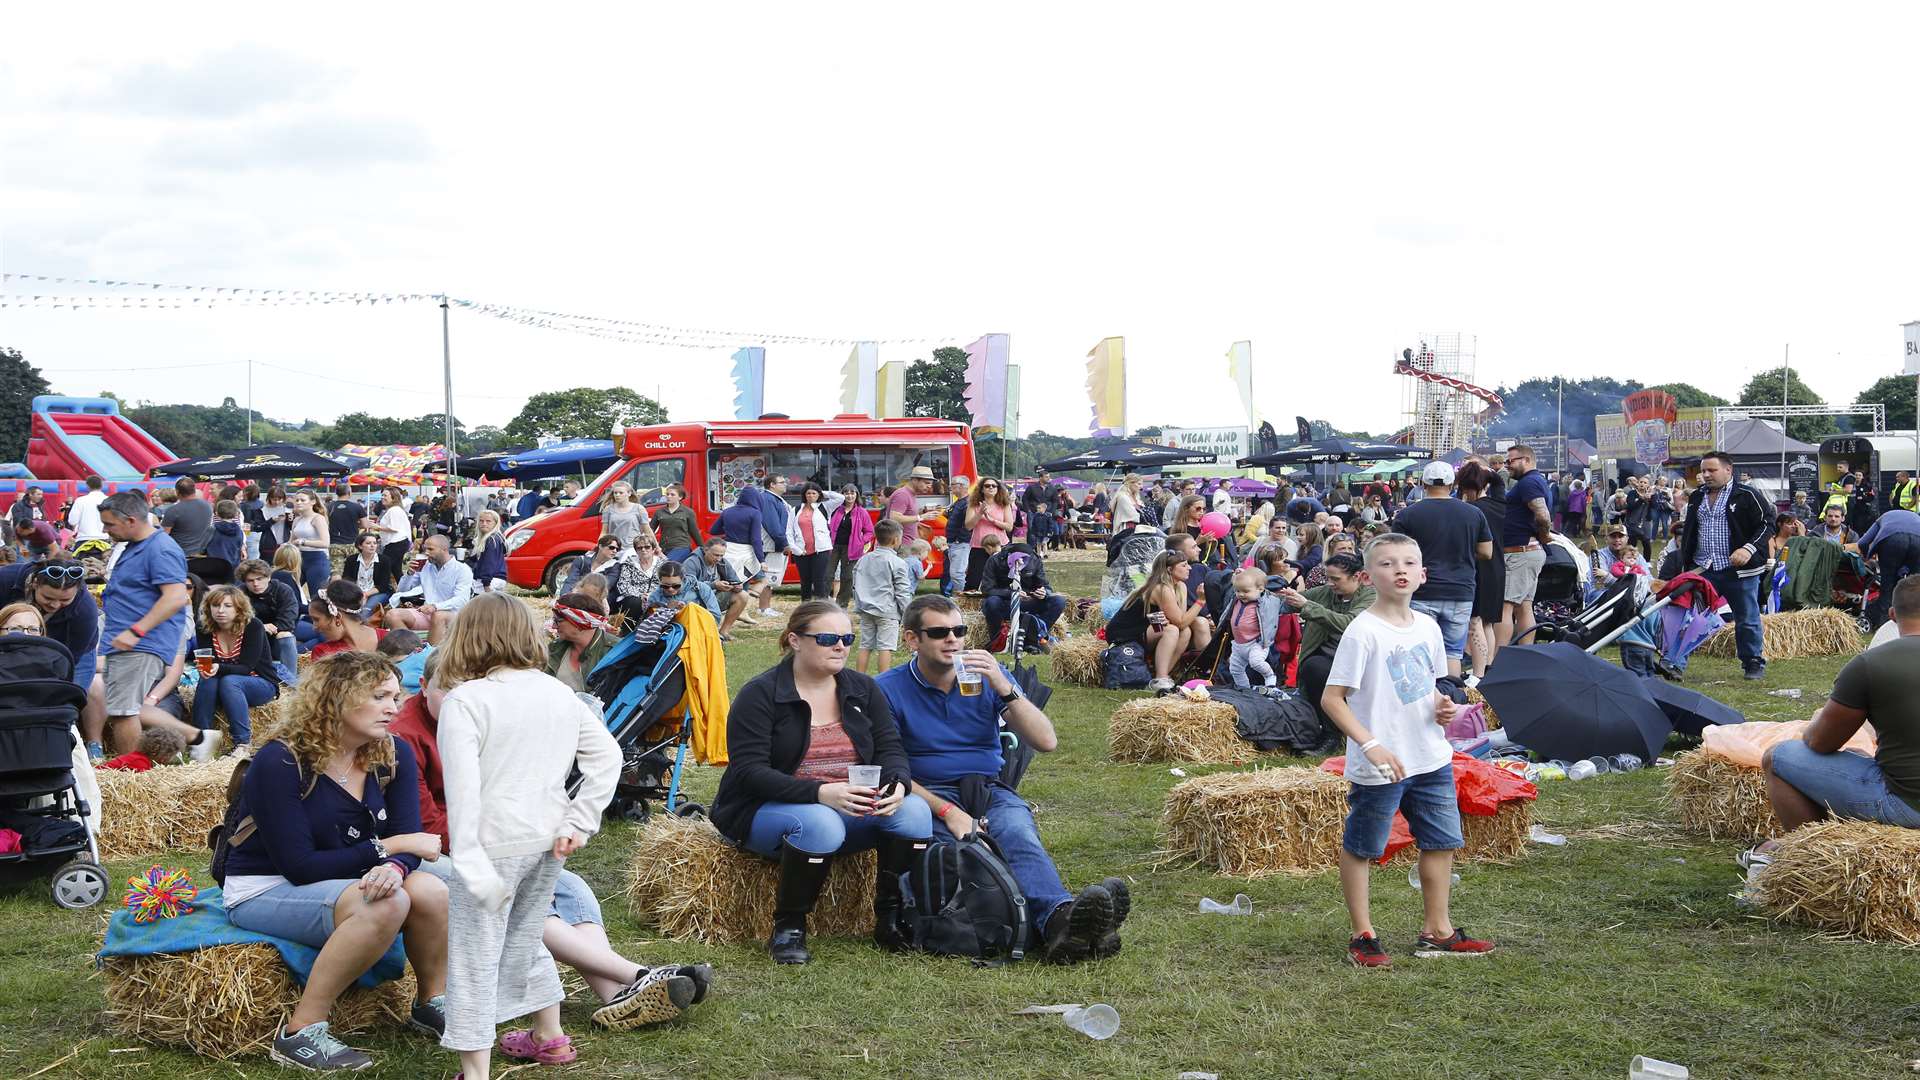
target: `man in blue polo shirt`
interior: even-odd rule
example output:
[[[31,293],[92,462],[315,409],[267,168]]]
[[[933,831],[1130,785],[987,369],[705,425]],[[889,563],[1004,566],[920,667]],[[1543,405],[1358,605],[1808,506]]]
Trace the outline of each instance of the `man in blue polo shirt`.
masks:
[[[124,753],[138,746],[142,721],[177,728],[187,737],[194,760],[209,760],[218,747],[218,733],[201,731],[145,706],[146,695],[157,684],[177,654],[186,629],[189,594],[186,558],[177,542],[151,525],[148,504],[138,491],[111,495],[99,506],[104,529],[113,540],[124,545],[112,569],[102,598],[103,622],[100,647],[108,716],[117,749]]]
[[[1120,949],[1118,930],[1131,904],[1126,882],[1113,876],[1071,895],[1041,842],[1029,806],[999,779],[1003,764],[1000,723],[1038,752],[1051,752],[1058,742],[1049,718],[1020,692],[1006,671],[989,652],[964,649],[966,626],[960,609],[947,597],[931,594],[918,597],[908,607],[903,623],[910,659],[876,678],[891,706],[914,777],[912,788],[933,808],[936,840],[951,841],[980,827],[995,839],[1027,900],[1036,939],[1043,943],[1043,958],[1060,964],[1112,955]],[[961,669],[981,675],[981,693],[965,695],[958,684]]]

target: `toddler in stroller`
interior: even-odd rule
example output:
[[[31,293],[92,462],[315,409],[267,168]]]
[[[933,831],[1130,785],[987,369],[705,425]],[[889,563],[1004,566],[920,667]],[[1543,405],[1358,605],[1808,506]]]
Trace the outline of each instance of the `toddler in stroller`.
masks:
[[[80,795],[75,775],[79,712],[85,704],[85,692],[72,682],[73,657],[61,643],[35,634],[0,635],[0,883],[14,884],[43,876],[49,877],[55,902],[69,910],[90,907],[106,896],[109,884],[87,824],[89,808]]]

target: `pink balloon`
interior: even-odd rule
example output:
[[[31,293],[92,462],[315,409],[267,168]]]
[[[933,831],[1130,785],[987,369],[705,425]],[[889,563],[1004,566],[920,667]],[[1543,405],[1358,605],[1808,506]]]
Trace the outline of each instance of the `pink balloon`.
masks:
[[[1201,519],[1200,532],[1202,536],[1217,539],[1226,537],[1231,530],[1231,521],[1226,514],[1215,511],[1207,514]]]

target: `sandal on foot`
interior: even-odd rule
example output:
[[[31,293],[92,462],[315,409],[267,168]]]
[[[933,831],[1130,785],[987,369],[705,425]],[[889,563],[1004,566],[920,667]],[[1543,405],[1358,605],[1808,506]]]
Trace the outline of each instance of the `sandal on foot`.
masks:
[[[564,1035],[547,1042],[539,1042],[530,1030],[519,1030],[507,1033],[500,1038],[498,1047],[505,1056],[519,1060],[533,1061],[543,1065],[555,1065],[571,1063],[577,1059],[577,1051],[572,1047],[570,1038]]]

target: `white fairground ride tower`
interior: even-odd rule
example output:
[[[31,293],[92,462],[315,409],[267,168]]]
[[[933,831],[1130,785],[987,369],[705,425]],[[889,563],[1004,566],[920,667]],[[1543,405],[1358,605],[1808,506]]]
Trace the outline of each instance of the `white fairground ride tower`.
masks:
[[[1406,378],[1403,399],[1403,440],[1409,445],[1430,449],[1436,457],[1456,449],[1471,449],[1477,431],[1504,408],[1498,394],[1474,384],[1476,340],[1473,335],[1448,331],[1423,333],[1418,346],[1403,350],[1395,359],[1394,372]]]

